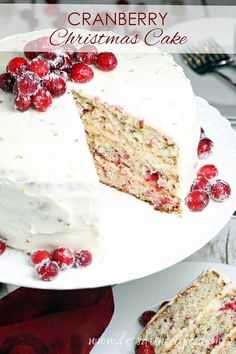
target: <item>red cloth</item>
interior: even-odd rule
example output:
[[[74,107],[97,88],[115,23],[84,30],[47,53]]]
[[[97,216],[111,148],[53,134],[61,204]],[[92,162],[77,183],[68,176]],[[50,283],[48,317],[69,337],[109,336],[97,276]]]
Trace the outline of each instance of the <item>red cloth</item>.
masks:
[[[20,288],[0,300],[0,354],[88,354],[95,343],[95,339],[99,338],[108,325],[112,317],[114,309],[113,295],[111,287],[103,288],[79,290],[57,291]]]

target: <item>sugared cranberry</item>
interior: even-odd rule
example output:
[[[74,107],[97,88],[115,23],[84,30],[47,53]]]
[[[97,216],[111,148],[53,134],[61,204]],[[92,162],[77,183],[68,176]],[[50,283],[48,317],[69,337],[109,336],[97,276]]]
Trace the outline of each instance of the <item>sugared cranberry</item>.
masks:
[[[44,249],[41,249],[37,250],[31,253],[31,259],[34,264],[38,264],[44,261],[48,261],[51,260],[51,256],[50,252]]]
[[[85,45],[81,47],[78,52],[77,57],[78,62],[81,63],[89,65],[91,64],[95,64],[96,60],[98,56],[98,52],[96,47],[92,45]]]
[[[194,181],[191,188],[191,191],[198,190],[203,190],[209,193],[210,187],[210,182],[204,177],[198,176]]]
[[[34,95],[37,91],[39,88],[40,81],[39,77],[35,74],[33,73],[27,72],[23,74],[17,79],[16,84],[14,90],[16,90],[17,93],[24,96],[30,95]]]
[[[205,136],[205,132],[203,128],[201,126],[200,133],[200,139],[203,139]]]
[[[75,259],[75,255],[73,250],[71,248],[67,247],[59,247],[55,249],[52,255],[53,260],[57,263],[62,270],[70,268],[74,263]]]
[[[68,72],[71,70],[72,66],[72,61],[70,57],[65,53],[63,53],[61,54],[62,58],[62,64],[61,66],[56,68],[57,70],[61,69],[59,70],[64,70]]]
[[[24,46],[24,54],[26,57],[27,58],[31,60],[37,57],[39,49],[37,40],[33,40],[29,42]]]
[[[154,348],[150,343],[146,341],[141,341],[143,342],[138,343],[135,348],[135,353],[138,354],[155,354],[155,352]]]
[[[214,181],[211,185],[210,195],[212,199],[218,202],[223,202],[228,199],[231,193],[231,188],[228,183],[222,180],[218,179],[219,180]]]
[[[61,52],[44,52],[40,55],[48,61],[50,65],[50,69],[53,70],[58,70],[62,68],[64,64],[64,62],[63,58],[61,54]]]
[[[104,71],[111,71],[115,69],[118,63],[117,60],[116,56],[112,53],[110,52],[102,52],[98,54],[96,62],[96,66],[101,70]]]
[[[196,211],[201,211],[208,205],[209,201],[209,194],[204,191],[196,190],[191,192],[190,192],[186,198],[185,201],[186,204],[191,211],[198,212]]]
[[[92,80],[94,76],[94,73],[92,69],[88,66],[82,63],[78,63],[73,65],[70,75],[72,80],[80,83],[84,83],[88,82]]]
[[[54,261],[49,261],[47,262],[43,262],[37,265],[36,265],[35,269],[36,273],[41,280],[46,281],[51,281],[56,278],[59,273],[59,268],[58,264]]]
[[[213,179],[218,176],[218,170],[215,165],[209,164],[208,164],[201,167],[198,172],[198,177],[202,177],[209,181]]]
[[[28,67],[28,63],[26,59],[22,57],[16,57],[12,59],[11,59],[7,66],[7,73],[8,73],[13,76],[16,77],[20,76],[27,68]]]
[[[1,89],[6,92],[12,92],[13,90],[13,88],[15,80],[11,75],[7,73],[4,73],[0,75],[0,89]]]
[[[22,112],[26,111],[31,107],[32,103],[32,101],[31,96],[29,96],[17,95],[14,102],[14,106],[17,111]]]
[[[198,158],[201,159],[205,159],[209,157],[212,153],[214,144],[213,143],[209,138],[204,138],[200,140],[198,147]]]
[[[33,97],[33,98],[32,102],[35,109],[41,112],[42,112],[46,111],[49,106],[51,105],[52,101],[52,97],[49,91],[45,88],[42,88],[37,91],[37,92]]]
[[[143,312],[141,316],[139,318],[140,323],[144,326],[146,326],[149,321],[156,315],[156,312],[151,310],[146,310],[148,311]]]
[[[56,75],[52,74],[53,75],[49,75],[49,77],[44,80],[44,86],[46,87],[53,97],[58,97],[62,95],[66,92],[66,82],[60,77]]]
[[[171,301],[166,300],[162,302],[159,308],[161,309],[163,307],[169,303]]]
[[[42,57],[38,57],[34,59],[33,59],[31,63],[28,68],[28,71],[33,72],[36,74],[41,78],[45,76],[49,73],[50,67],[50,66],[47,60]]]
[[[92,262],[92,256],[91,252],[90,252],[86,250],[81,250],[75,253],[75,264],[76,266],[81,268],[89,266]]]
[[[4,240],[0,239],[0,255],[1,255],[5,252],[6,248],[6,242]]]

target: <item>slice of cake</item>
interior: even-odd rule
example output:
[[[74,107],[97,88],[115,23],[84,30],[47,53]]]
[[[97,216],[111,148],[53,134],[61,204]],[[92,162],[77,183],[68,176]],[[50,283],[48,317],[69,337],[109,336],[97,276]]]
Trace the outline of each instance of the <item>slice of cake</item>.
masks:
[[[177,295],[173,300],[162,308],[150,321],[137,339],[138,342],[149,342],[153,347],[155,353],[192,354],[224,353],[231,350],[235,345],[234,341],[236,325],[236,286],[224,278],[214,270],[205,270],[201,276],[184,290]]]
[[[114,72],[105,74],[98,70],[95,73],[94,79],[87,85],[72,90],[86,131],[87,141],[95,162],[100,181],[119,190],[129,193],[153,205],[160,211],[181,213],[183,208],[183,201],[187,194],[194,178],[197,159],[197,150],[200,128],[191,85],[184,75],[182,70],[168,54],[153,52],[155,53],[131,54],[117,54],[118,65]]]

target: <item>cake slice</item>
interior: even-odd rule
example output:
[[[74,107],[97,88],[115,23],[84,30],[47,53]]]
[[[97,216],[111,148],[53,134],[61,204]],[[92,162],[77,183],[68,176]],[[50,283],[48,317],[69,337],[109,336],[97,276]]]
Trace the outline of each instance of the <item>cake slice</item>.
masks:
[[[72,90],[75,99],[85,128],[88,145],[93,156],[100,181],[105,184],[130,194],[153,205],[156,210],[181,214],[183,210],[183,202],[195,177],[200,127],[192,90],[190,84],[184,75],[181,68],[175,63],[172,57],[165,53],[156,52],[139,54],[135,53],[117,54],[118,65],[114,72],[105,74],[96,69],[94,78],[89,84]]]
[[[136,342],[147,341],[153,345],[156,354],[165,353],[197,354],[204,353],[209,353],[215,348],[212,345],[215,336],[215,343],[220,344],[224,337],[235,327],[234,318],[231,318],[232,312],[227,310],[228,304],[235,300],[235,289],[231,285],[230,281],[224,278],[217,272],[209,269],[205,271],[191,284],[186,289],[181,292],[169,303],[162,308],[151,320],[139,336]],[[204,346],[201,341],[206,345]]]

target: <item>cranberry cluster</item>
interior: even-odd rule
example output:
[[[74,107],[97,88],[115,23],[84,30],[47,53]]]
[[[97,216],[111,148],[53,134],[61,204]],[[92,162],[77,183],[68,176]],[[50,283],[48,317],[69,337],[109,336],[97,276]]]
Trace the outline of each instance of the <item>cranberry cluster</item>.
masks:
[[[191,211],[202,211],[208,204],[211,197],[214,201],[219,202],[223,202],[228,199],[231,193],[231,189],[228,183],[220,179],[216,179],[218,176],[218,169],[213,164],[208,164],[201,167],[198,172],[195,180],[192,185],[191,190],[185,200],[186,204]],[[205,159],[212,153],[214,144],[209,138],[205,137],[205,132],[201,127],[201,133],[200,140],[198,148],[198,155],[199,159]]]
[[[63,270],[71,268],[74,265],[79,268],[83,268],[89,266],[92,262],[92,255],[89,251],[85,250],[80,250],[75,252],[69,247],[58,247],[51,253],[47,250],[41,249],[34,251],[31,255],[31,259],[34,265],[35,265],[35,269],[36,273],[40,279],[46,281],[50,281],[54,279],[58,275],[60,270]]]
[[[38,111],[43,112],[50,106],[54,97],[58,97],[62,95],[66,92],[68,79],[80,83],[85,83],[91,81],[94,76],[94,72],[90,65],[94,65],[99,69],[103,71],[112,71],[117,65],[117,58],[112,52],[103,52],[99,53],[94,45],[84,45],[78,50],[72,45],[66,45],[62,47],[53,48],[49,42],[49,37],[42,37],[27,43],[24,48],[25,57],[16,57],[10,60],[5,71],[7,72],[0,75],[0,88],[7,92],[13,92],[16,96],[14,105],[16,110],[22,112],[26,111],[32,107]]]

